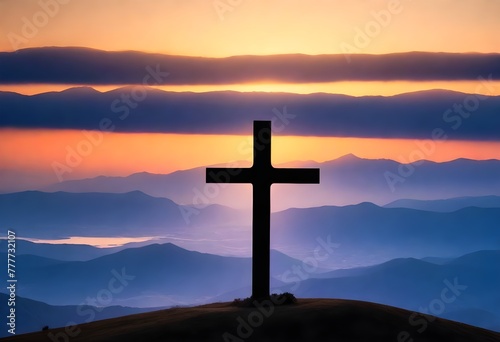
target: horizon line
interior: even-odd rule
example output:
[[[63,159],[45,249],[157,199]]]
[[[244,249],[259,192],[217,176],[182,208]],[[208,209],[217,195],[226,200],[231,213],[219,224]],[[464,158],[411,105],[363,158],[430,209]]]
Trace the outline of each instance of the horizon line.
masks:
[[[314,54],[297,52],[266,54],[237,54],[214,56],[191,55],[183,54],[172,54],[160,51],[151,51],[131,49],[109,50],[97,48],[78,45],[46,45],[42,46],[25,47],[18,49],[0,51],[0,54],[5,53],[16,53],[28,50],[49,49],[74,49],[89,50],[114,53],[127,53],[131,52],[140,54],[159,55],[175,57],[187,57],[213,59],[221,59],[237,57],[260,57],[283,56],[309,56],[313,57],[320,56],[343,56],[347,53],[320,53]],[[404,51],[397,51],[377,53],[369,53],[355,52],[349,53],[349,55],[366,56],[400,55],[407,54],[438,54],[461,55],[500,55],[500,51],[481,52],[479,51],[464,51],[460,52],[452,51],[436,51],[414,50],[406,50]]]
[[[232,87],[251,86],[282,86],[327,84],[336,83],[377,83],[381,82],[386,83],[390,83],[405,82],[417,84],[422,83],[444,82],[457,83],[452,81],[407,81],[393,80],[391,81],[347,81],[303,83],[281,83],[257,84],[250,83],[211,85],[202,85],[199,87],[221,87],[221,89],[207,90],[175,90],[167,88],[177,86],[159,85],[145,86],[134,84],[129,84],[117,85],[111,84],[107,85],[63,84],[56,83],[14,84],[0,84],[0,93],[9,93],[29,97],[48,94],[59,94],[74,91],[85,91],[89,90],[101,94],[107,94],[129,89],[134,88],[139,86],[148,91],[154,91],[164,93],[180,94],[184,93],[199,94],[218,94],[222,93],[255,94],[276,94],[285,95],[312,96],[316,95],[337,96],[354,98],[375,97],[382,97],[386,98],[417,94],[429,94],[444,93],[466,95],[479,95],[491,98],[500,96],[499,94],[472,92],[461,91],[447,88],[430,88],[419,90],[403,90],[399,93],[381,94],[372,94],[356,95],[347,93],[319,91],[304,92],[284,91],[246,90],[229,89]],[[62,89],[48,90],[41,90],[38,92],[30,92],[24,93],[14,90],[7,90],[11,87],[23,87],[32,88],[42,86],[48,87],[55,86],[62,86]],[[473,81],[464,80],[459,82],[471,82]]]

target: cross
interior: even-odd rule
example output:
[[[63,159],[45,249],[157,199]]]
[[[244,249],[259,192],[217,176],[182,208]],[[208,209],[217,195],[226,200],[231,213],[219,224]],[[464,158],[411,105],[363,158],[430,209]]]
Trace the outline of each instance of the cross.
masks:
[[[319,169],[308,169],[274,168],[271,163],[271,121],[254,121],[253,144],[253,165],[249,168],[234,169],[224,168],[206,168],[206,183],[251,183],[253,190],[252,235],[252,298],[259,300],[270,297],[270,208],[271,204],[270,189],[272,184],[277,183],[319,184]]]

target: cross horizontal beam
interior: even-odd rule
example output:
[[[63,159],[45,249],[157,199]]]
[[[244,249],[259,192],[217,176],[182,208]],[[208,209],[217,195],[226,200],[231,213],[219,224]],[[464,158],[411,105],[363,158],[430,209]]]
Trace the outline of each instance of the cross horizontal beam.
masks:
[[[206,178],[206,183],[248,183],[252,184],[261,182],[261,180],[266,180],[271,184],[277,183],[300,184],[320,184],[320,173],[319,169],[305,169],[283,168],[277,168],[271,167],[264,175],[260,171],[253,168],[233,169],[229,172],[230,169],[224,168],[211,168],[207,169]],[[224,177],[216,176],[217,175],[224,175]]]

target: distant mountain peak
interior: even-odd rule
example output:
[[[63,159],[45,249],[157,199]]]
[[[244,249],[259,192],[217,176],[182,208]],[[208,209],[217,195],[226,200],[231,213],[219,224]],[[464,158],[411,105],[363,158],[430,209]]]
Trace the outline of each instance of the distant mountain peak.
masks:
[[[438,88],[434,88],[436,89],[420,90],[408,92],[407,92],[395,95],[393,96],[400,97],[407,97],[411,96],[416,97],[438,97],[461,96],[465,95],[467,94],[459,91]]]
[[[364,161],[369,161],[370,159],[361,158],[352,153],[349,153],[338,158],[326,161],[321,164],[328,165],[336,165],[343,164],[341,165],[348,164],[353,164],[358,163]]]
[[[71,94],[90,94],[101,93],[92,87],[88,86],[76,86],[78,87],[73,87],[60,91],[60,93]]]
[[[344,155],[334,160],[339,161],[357,161],[362,159],[364,158],[361,158],[352,153],[351,153]]]

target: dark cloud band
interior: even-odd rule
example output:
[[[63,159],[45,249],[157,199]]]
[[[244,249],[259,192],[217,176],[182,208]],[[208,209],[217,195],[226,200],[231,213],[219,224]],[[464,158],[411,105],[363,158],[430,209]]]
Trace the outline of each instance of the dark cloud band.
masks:
[[[229,84],[255,82],[273,82],[296,83],[345,81],[379,81],[402,80],[419,81],[442,80],[475,80],[479,76],[491,75],[494,80],[500,79],[500,54],[473,54],[423,53],[417,52],[381,55],[349,55],[349,63],[344,55],[320,55],[316,56],[302,55],[242,56],[223,58],[184,57],[136,52],[110,52],[81,48],[60,48],[52,47],[20,50],[16,52],[0,53],[0,84],[14,84],[37,83],[95,85],[112,84],[141,84],[147,72],[146,68],[153,68],[170,73],[168,77],[161,80],[158,84],[184,85],[215,84]]]
[[[101,130],[123,132],[201,133],[206,134],[251,134],[253,120],[272,120],[275,134],[314,136],[371,137],[383,138],[450,139],[479,140],[500,140],[500,96],[470,95],[446,91],[427,91],[387,97],[373,96],[364,97],[324,94],[246,93],[231,92],[187,93],[165,92],[140,86],[130,86],[101,94],[91,88],[76,88],[57,93],[48,93],[32,96],[26,96],[13,93],[0,93],[0,127]],[[479,85],[489,87],[488,80],[484,78]]]

